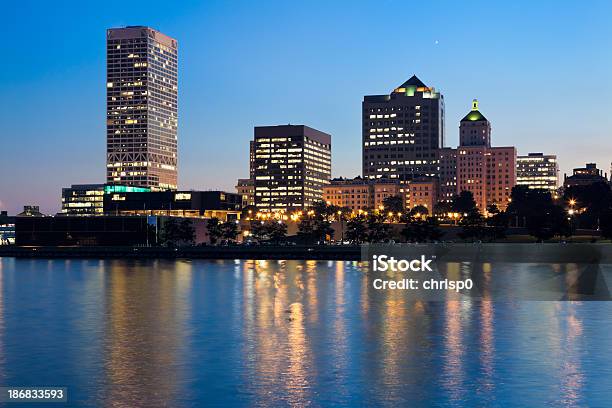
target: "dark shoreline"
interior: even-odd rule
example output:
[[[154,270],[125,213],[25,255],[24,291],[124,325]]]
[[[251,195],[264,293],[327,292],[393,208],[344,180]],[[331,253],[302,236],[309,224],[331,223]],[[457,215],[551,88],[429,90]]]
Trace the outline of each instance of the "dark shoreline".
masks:
[[[0,257],[35,258],[160,258],[175,259],[182,258],[205,259],[271,259],[280,260],[285,259],[308,260],[337,260],[358,261],[361,257],[361,247],[357,245],[345,246],[322,245],[298,246],[267,246],[206,246],[172,248],[160,247],[52,247],[0,247]]]
[[[596,264],[603,263],[612,264],[612,244],[607,243],[461,243],[442,243],[438,244],[374,244],[362,247],[358,245],[271,245],[249,246],[202,246],[173,248],[159,247],[103,247],[99,246],[63,247],[28,247],[10,246],[0,247],[0,257],[31,258],[82,258],[105,259],[186,259],[304,260],[359,261],[364,258],[369,259],[372,254],[391,254],[398,258],[424,255],[448,262],[500,262],[523,263],[581,263]]]

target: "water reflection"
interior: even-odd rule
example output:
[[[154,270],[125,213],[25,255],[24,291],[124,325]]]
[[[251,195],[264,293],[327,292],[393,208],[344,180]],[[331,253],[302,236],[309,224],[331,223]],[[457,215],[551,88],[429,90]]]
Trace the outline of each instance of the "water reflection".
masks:
[[[141,406],[142,401],[147,401],[147,406],[163,406],[168,401],[176,400],[180,393],[181,373],[179,369],[181,354],[185,335],[189,333],[183,323],[189,311],[185,301],[191,278],[191,264],[187,262],[169,263],[157,261],[150,265],[137,262],[110,261],[107,265],[101,265],[106,272],[106,325],[104,345],[107,358],[104,364],[104,373],[106,377],[106,385],[103,395],[97,396],[109,406],[123,407],[130,406]]]
[[[217,405],[230,406],[304,406],[357,405],[405,406],[508,406],[604,406],[612,397],[612,338],[611,304],[607,302],[492,302],[490,290],[495,287],[497,276],[513,276],[515,284],[534,281],[534,270],[520,265],[453,263],[444,266],[449,277],[460,277],[469,272],[482,277],[482,300],[469,299],[431,302],[409,298],[402,291],[374,290],[363,264],[351,262],[281,261],[49,261],[0,259],[0,378],[3,384],[34,383],[37,377],[50,381],[54,378],[70,386],[73,399],[86,406],[187,406]],[[538,266],[555,278],[545,283],[551,287],[576,281],[579,272],[575,265]],[[35,330],[47,334],[42,341],[33,341],[27,335]],[[35,371],[42,360],[45,371]]]
[[[265,406],[271,398],[285,399],[292,405],[302,406],[308,403],[311,371],[311,352],[306,333],[306,315],[310,313],[306,309],[316,308],[316,303],[308,292],[317,293],[311,265],[304,268],[292,261],[250,261],[244,263],[243,272],[244,279],[243,290],[245,299],[244,308],[243,330],[246,339],[244,353],[248,358],[248,368],[257,373],[249,387],[255,395],[253,404]]]
[[[584,375],[581,370],[580,355],[581,348],[582,326],[581,318],[576,315],[575,310],[568,310],[566,320],[567,334],[564,347],[567,351],[567,355],[560,359],[562,361],[561,365],[562,369],[561,402],[564,406],[575,406],[579,404],[582,399],[581,393],[583,392]]]

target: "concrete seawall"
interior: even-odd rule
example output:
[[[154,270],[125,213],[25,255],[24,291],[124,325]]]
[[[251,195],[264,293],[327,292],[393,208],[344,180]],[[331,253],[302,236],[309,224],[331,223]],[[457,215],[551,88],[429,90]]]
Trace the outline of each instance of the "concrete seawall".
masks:
[[[0,247],[0,257],[39,258],[170,258],[219,259],[272,259],[335,260],[359,260],[361,251],[359,246],[335,246],[331,245],[295,246],[281,246],[263,245],[261,246],[207,246],[174,248],[156,247],[16,247]]]
[[[0,247],[0,257],[39,258],[168,258],[219,259],[291,259],[314,260],[338,260],[357,261],[370,258],[370,254],[387,253],[405,257],[424,254],[430,256],[434,255],[439,261],[454,262],[501,262],[524,263],[599,263],[612,264],[612,244],[575,243],[571,244],[549,243],[545,244],[525,243],[486,243],[480,244],[460,243],[450,244],[397,244],[393,245],[381,244],[359,246],[355,245],[300,245],[294,246],[272,245],[250,246],[204,246],[175,248],[153,247],[28,247],[9,246]]]

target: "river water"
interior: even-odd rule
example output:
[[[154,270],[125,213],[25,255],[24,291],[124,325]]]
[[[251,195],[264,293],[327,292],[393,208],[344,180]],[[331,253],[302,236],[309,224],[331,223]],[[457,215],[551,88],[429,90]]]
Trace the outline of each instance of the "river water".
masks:
[[[0,259],[0,386],[67,386],[70,406],[162,407],[219,406],[422,406],[609,406],[612,399],[612,301],[492,301],[472,300],[427,302],[407,299],[398,291],[375,291],[363,265],[355,262],[335,261],[82,260]]]

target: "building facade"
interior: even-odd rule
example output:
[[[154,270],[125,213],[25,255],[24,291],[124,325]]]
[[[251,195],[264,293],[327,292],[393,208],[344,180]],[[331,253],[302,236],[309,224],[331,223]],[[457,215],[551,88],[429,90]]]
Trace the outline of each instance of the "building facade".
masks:
[[[254,194],[254,184],[253,179],[238,179],[236,187],[235,187],[238,194],[240,194],[242,198],[242,207],[253,206],[255,205]]]
[[[254,173],[255,165],[254,167],[255,155],[255,143],[252,139],[249,143],[249,175],[250,179],[254,180]]]
[[[445,148],[439,151],[440,163],[440,200],[450,201],[453,195],[458,194],[462,191],[471,191],[477,206],[481,212],[485,212],[489,205],[495,205],[503,211],[509,203],[512,189],[516,183],[516,148],[511,146],[505,147],[491,147],[491,124],[478,109],[478,102],[474,99],[471,110],[460,122],[460,146],[456,149]],[[455,177],[451,174],[454,166],[456,170]]]
[[[87,216],[104,215],[103,201],[105,184],[79,184],[66,188],[62,188],[61,207],[61,215]]]
[[[472,110],[460,121],[460,146],[468,147],[473,146],[491,146],[491,123],[479,112],[478,102],[475,98],[472,102]]]
[[[439,179],[438,200],[445,202],[451,202],[457,193],[457,149],[448,147],[438,150],[438,169]]]
[[[495,205],[501,210],[505,210],[510,201],[512,189],[516,184],[516,159],[517,155],[516,148],[512,146],[506,146],[504,147],[492,147],[488,148],[486,157],[487,161],[486,184],[486,205],[483,209],[490,205]]]
[[[0,211],[0,245],[11,245],[15,244],[15,219],[16,217],[8,215],[7,211]]]
[[[415,76],[413,76],[389,94],[365,96],[362,105],[362,168],[364,178],[380,178],[384,176],[404,182],[423,176],[437,176],[438,166],[438,150],[444,146],[444,103],[443,96],[433,88],[427,86]]]
[[[218,218],[223,220],[234,219],[239,219],[242,206],[242,197],[238,194],[219,191],[154,191],[150,192],[116,192],[104,195],[104,211],[105,215],[122,216],[128,215],[133,216],[139,215],[202,218]]]
[[[104,215],[104,195],[114,193],[137,192],[149,192],[150,188],[132,186],[96,184],[79,184],[66,188],[62,188],[61,211],[58,215],[67,216],[95,216]]]
[[[543,189],[551,191],[553,195],[557,194],[559,178],[559,168],[556,155],[545,155],[542,153],[528,153],[528,156],[517,156],[517,185],[525,185],[532,189]]]
[[[113,216],[95,217],[64,216],[66,217],[16,217],[15,226],[15,244],[19,246],[93,246],[97,245],[110,246],[142,246],[155,242],[155,229],[150,228],[148,217],[117,217]]]
[[[406,191],[405,198],[407,208],[413,208],[417,206],[422,206],[427,208],[429,215],[433,214],[433,209],[436,203],[438,202],[439,182],[438,178],[432,177],[420,177],[412,180],[408,182],[408,187]]]
[[[159,190],[177,189],[178,61],[178,46],[176,40],[148,27],[136,26],[133,27],[107,29],[107,178],[107,183],[138,186]]]
[[[486,185],[487,181],[486,174],[487,167],[486,156],[487,149],[484,145],[480,147],[459,147],[457,150],[457,193],[464,191],[471,191],[477,206],[481,211],[487,207],[486,198]]]
[[[384,207],[384,200],[389,197],[396,196],[402,196],[402,188],[396,181],[390,180],[377,179],[372,185],[373,189],[373,208],[380,208]]]
[[[566,188],[574,186],[588,185],[600,182],[608,183],[607,174],[602,173],[604,171],[597,168],[596,163],[587,163],[585,167],[573,169],[573,173],[572,176],[564,175],[564,180],[563,187]]]
[[[385,198],[393,196],[401,195],[401,189],[398,181],[385,178],[377,179],[366,179],[359,177],[352,179],[337,178],[330,181],[331,182],[323,187],[323,198],[328,204],[350,209],[354,212],[361,210],[376,209],[383,205]]]
[[[253,167],[255,199],[255,205],[260,212],[290,211],[306,208],[323,198],[323,186],[328,183],[331,177],[331,136],[325,133],[303,125],[282,125],[280,126],[269,126],[255,127],[253,148],[254,152]]]
[[[25,205],[23,206],[23,210],[22,212],[17,214],[18,217],[42,217],[46,216],[46,215],[40,212],[40,207],[37,205]]]

